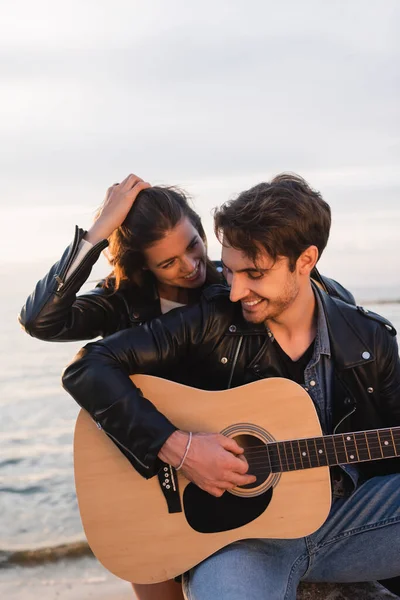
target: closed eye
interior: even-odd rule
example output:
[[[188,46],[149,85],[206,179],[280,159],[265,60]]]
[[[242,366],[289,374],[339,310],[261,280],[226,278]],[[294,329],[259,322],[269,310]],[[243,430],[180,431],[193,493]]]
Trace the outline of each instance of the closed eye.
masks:
[[[254,280],[260,279],[264,277],[265,273],[264,272],[254,271],[248,271],[247,274],[249,278],[249,279]]]
[[[199,243],[199,238],[195,237],[189,244],[187,247],[187,250],[191,250],[195,248]],[[168,262],[157,266],[161,266],[162,269],[167,269],[173,265],[176,262],[177,258],[173,258]]]
[[[174,263],[176,259],[172,259],[169,263],[165,264],[161,267],[163,269],[167,269],[174,264]]]

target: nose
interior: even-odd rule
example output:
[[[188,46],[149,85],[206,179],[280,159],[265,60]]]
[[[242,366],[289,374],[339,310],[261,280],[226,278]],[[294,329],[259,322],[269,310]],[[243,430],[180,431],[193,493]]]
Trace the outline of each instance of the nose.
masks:
[[[232,302],[236,302],[248,296],[249,292],[248,288],[245,286],[238,276],[234,275],[230,275],[228,282],[231,286],[230,295],[230,299]]]
[[[185,272],[185,274],[188,274],[192,272],[195,268],[196,264],[196,260],[195,258],[185,254],[184,259],[182,265],[183,269]]]

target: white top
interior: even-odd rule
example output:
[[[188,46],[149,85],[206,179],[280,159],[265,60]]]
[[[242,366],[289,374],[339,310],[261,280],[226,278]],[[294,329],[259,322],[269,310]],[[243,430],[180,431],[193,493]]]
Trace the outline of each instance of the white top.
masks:
[[[175,308],[183,307],[186,305],[160,297],[161,312],[164,314]]]

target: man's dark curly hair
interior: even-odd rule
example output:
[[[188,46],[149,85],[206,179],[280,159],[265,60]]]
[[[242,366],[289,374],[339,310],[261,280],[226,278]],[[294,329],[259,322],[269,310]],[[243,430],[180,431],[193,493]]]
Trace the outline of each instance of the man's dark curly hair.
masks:
[[[283,173],[278,175],[270,182],[261,183],[242,193],[235,199],[228,201],[215,211],[214,218],[215,232],[220,242],[225,241],[231,246],[242,251],[256,263],[261,250],[265,250],[274,261],[281,256],[289,258],[289,268],[294,271],[297,259],[309,246],[314,245],[318,248],[320,257],[328,241],[331,222],[331,213],[329,205],[323,200],[320,193],[312,189],[304,179],[293,173]]]

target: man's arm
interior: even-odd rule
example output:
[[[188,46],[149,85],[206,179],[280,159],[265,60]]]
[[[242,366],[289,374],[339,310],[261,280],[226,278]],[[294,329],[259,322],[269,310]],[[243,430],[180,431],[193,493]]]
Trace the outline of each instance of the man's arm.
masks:
[[[139,472],[146,477],[152,477],[160,467],[156,457],[166,440],[177,428],[169,422],[129,379],[129,375],[140,373],[161,376],[171,368],[176,367],[180,361],[204,341],[207,346],[207,332],[203,324],[203,309],[198,305],[165,315],[165,316],[139,328],[124,330],[103,340],[88,344],[80,351],[69,366],[65,369],[62,379],[63,385],[80,406],[86,409],[93,418],[118,445]]]
[[[129,375],[140,373],[145,374],[160,375],[192,356],[199,360],[210,354],[220,338],[221,324],[225,316],[216,312],[214,303],[203,300],[199,305],[172,312],[140,328],[120,332],[101,341],[86,345],[66,369],[63,375],[63,385],[80,406],[86,409],[127,457],[139,473],[148,478],[156,474],[163,460],[175,466],[180,464],[188,442],[188,433],[179,431],[141,392],[129,379]],[[217,496],[236,485],[245,485],[254,481],[252,476],[245,475],[248,468],[246,461],[236,457],[243,452],[236,442],[219,434],[207,434],[195,433],[182,470],[186,476],[208,492]]]

